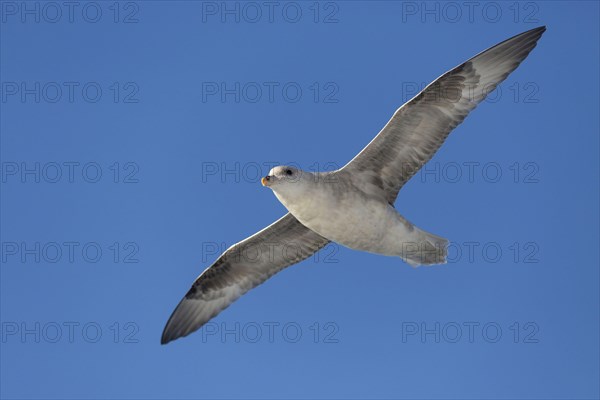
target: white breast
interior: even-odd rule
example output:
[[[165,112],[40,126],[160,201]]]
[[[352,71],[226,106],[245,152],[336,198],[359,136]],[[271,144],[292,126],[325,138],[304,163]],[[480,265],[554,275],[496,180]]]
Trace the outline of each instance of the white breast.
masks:
[[[411,228],[397,213],[394,208],[378,199],[367,196],[357,190],[353,190],[345,185],[325,184],[316,185],[310,190],[303,191],[302,195],[287,196],[274,190],[277,197],[296,218],[304,225],[328,239],[350,248],[381,254],[394,254],[399,247],[400,240],[404,239],[410,234]]]

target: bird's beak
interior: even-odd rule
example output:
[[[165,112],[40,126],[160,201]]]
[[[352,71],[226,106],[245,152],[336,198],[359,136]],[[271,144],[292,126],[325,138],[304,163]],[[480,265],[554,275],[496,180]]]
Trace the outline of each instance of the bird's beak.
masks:
[[[268,183],[268,177],[263,177],[261,180],[262,185],[266,187]]]

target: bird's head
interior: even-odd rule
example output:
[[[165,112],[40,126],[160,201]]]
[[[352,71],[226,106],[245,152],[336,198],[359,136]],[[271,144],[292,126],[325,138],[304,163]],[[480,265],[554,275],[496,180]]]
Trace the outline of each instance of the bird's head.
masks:
[[[276,195],[281,195],[285,197],[290,196],[295,196],[307,190],[312,180],[313,175],[311,172],[303,171],[302,170],[292,166],[277,166],[270,170],[267,176],[263,177],[261,180],[262,185],[270,188],[274,191]]]

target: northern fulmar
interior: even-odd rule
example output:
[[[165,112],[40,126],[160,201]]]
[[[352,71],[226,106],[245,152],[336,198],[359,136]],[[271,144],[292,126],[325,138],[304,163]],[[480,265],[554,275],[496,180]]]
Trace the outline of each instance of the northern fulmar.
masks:
[[[381,131],[356,157],[339,170],[320,173],[307,172],[291,166],[276,166],[262,180],[263,185],[270,188],[289,212],[271,225],[229,248],[198,277],[172,314],[163,331],[161,343],[166,343],[194,332],[245,293],[284,268],[304,260],[332,241],[353,249],[390,256],[398,256],[412,266],[446,263],[448,240],[418,228],[397,212],[394,203],[401,188],[436,152],[453,129],[528,56],[546,29],[542,26],[517,35],[482,52],[439,77],[413,98],[400,107]]]

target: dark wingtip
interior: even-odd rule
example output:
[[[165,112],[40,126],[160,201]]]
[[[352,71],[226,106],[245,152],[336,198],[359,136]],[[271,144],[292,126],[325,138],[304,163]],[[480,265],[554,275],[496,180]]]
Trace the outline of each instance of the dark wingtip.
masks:
[[[521,33],[522,34],[530,33],[535,32],[545,32],[547,28],[546,25],[543,25],[538,27],[530,29]]]
[[[166,326],[161,336],[161,342],[160,340],[161,345],[164,345],[168,343],[174,339],[168,336],[170,335],[167,335],[167,328]]]
[[[171,317],[165,326],[165,327],[161,336],[161,345],[164,345],[175,340],[188,335],[190,333],[185,333],[183,334],[174,329],[171,325],[171,321],[173,317],[171,315]]]
[[[531,38],[531,37],[535,37],[535,41],[539,40],[539,39],[547,29],[545,25],[537,27],[536,27],[520,33],[498,44],[497,46],[513,40],[514,39],[526,37]]]
[[[180,337],[181,336],[178,336],[174,335],[171,325],[172,320],[178,307],[176,307],[176,308],[171,315],[164,328],[161,337],[161,345],[164,345]]]
[[[533,33],[537,35],[538,37],[538,39],[542,36],[547,29],[548,28],[544,25],[539,27],[531,29],[531,30],[524,32],[524,34],[531,34]]]
[[[505,41],[505,42],[509,41],[513,39],[524,37],[535,37],[535,41],[539,40],[543,34],[546,30],[547,29],[545,25],[534,28],[533,28],[516,35],[509,39]]]

